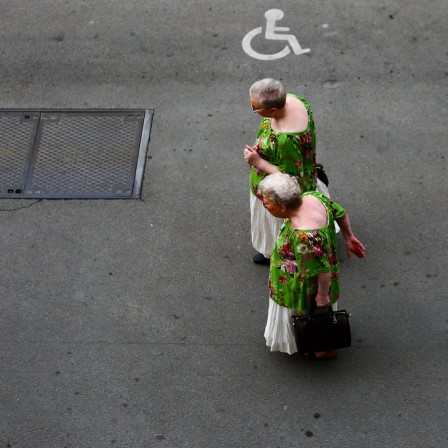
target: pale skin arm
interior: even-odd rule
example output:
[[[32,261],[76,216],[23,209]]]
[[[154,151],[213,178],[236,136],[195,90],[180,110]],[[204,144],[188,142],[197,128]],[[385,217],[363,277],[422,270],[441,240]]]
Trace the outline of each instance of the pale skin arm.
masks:
[[[329,295],[329,291],[331,279],[331,272],[327,272],[323,273],[318,273],[318,291],[315,300],[317,308],[326,307],[330,304]]]
[[[262,171],[268,174],[272,174],[280,171],[276,166],[262,158],[254,148],[246,144],[244,151],[244,155],[246,162],[250,165],[252,165]]]
[[[347,256],[349,259],[352,252],[359,258],[364,258],[366,250],[363,244],[356,238],[352,232],[348,215],[346,214],[341,218],[336,219],[337,222],[341,229],[345,243]]]

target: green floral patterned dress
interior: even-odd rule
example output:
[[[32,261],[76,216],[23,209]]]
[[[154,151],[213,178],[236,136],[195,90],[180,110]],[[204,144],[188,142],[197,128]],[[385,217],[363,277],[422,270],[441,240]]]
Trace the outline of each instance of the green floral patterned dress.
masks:
[[[311,311],[311,307],[318,290],[318,273],[331,272],[330,295],[330,303],[335,303],[339,297],[339,285],[338,274],[339,268],[337,254],[337,238],[334,223],[335,219],[345,215],[345,209],[319,192],[307,192],[301,196],[311,195],[317,198],[327,208],[327,224],[322,228],[315,230],[298,230],[293,228],[289,219],[285,220],[280,230],[279,236],[271,256],[269,281],[270,297],[279,305],[296,309],[300,312],[307,313]]]
[[[258,151],[262,158],[277,166],[280,171],[298,177],[302,192],[311,191],[316,190],[317,175],[316,174],[316,134],[312,111],[307,101],[303,98],[291,94],[287,95],[298,99],[304,104],[307,110],[309,119],[307,128],[301,132],[283,132],[277,133],[271,129],[271,123],[269,118],[264,118],[261,123],[255,144],[255,149]],[[252,166],[250,172],[250,188],[253,194],[257,196],[257,187],[267,174]]]

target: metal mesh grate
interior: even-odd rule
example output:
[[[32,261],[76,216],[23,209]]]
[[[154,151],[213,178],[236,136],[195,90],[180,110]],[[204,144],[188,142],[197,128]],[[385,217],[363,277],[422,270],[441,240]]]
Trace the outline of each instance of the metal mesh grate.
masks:
[[[2,148],[10,148],[9,162],[4,170],[10,176],[12,171],[26,173],[26,178],[20,176],[21,184],[14,184],[6,175],[2,176],[2,186],[1,197],[78,198],[114,198],[139,197],[142,178],[143,172],[141,165],[145,163],[151,119],[150,111],[128,111],[56,112],[40,112],[33,115],[32,123],[23,120],[24,114],[12,113],[1,122],[6,124],[0,127],[1,157],[8,158],[8,151]],[[33,124],[32,131],[28,129]],[[28,124],[27,128],[22,123]],[[23,153],[22,157],[17,156]]]
[[[39,114],[11,113],[0,112],[0,195],[22,194],[28,169],[28,165],[31,155],[39,118]]]

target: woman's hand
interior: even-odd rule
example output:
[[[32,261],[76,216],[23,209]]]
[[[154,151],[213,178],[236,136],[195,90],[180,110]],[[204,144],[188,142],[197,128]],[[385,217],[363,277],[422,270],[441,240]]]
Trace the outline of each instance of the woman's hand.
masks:
[[[345,237],[344,239],[346,247],[347,257],[350,258],[352,252],[354,254],[359,258],[364,258],[365,256],[366,251],[364,245],[352,234],[346,239]]]
[[[261,158],[261,157],[256,150],[252,147],[248,145],[246,145],[244,151],[244,157],[247,163],[256,167],[258,167],[258,164]]]
[[[366,251],[364,245],[356,238],[352,232],[349,218],[347,214],[337,219],[336,220],[339,225],[342,232],[346,247],[347,258],[350,258],[352,252],[359,258],[364,258]]]
[[[267,174],[272,174],[280,171],[274,164],[267,161],[260,156],[256,148],[257,147],[252,147],[246,144],[244,151],[244,157],[246,161],[250,166],[254,166],[258,171],[261,171]]]

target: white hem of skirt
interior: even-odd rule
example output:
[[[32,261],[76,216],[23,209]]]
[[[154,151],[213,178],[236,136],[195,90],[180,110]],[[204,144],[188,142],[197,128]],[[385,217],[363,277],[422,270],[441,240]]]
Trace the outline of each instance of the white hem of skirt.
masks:
[[[277,351],[287,353],[291,355],[297,352],[297,349],[291,315],[298,314],[297,310],[278,305],[274,300],[269,299],[269,303],[268,316],[264,334],[266,341],[266,345],[270,348],[271,352]]]

